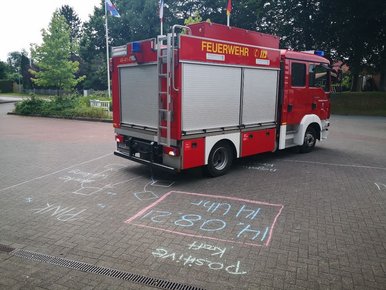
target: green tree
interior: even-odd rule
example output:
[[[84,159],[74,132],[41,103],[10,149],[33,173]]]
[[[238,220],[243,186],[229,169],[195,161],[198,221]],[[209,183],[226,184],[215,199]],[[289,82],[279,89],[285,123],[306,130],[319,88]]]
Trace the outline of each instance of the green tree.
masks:
[[[160,33],[159,28],[159,20],[157,12],[158,6],[158,1],[150,0],[132,0],[130,1],[120,0],[113,1],[119,12],[121,17],[117,18],[108,15],[109,37],[109,46],[116,46],[123,45],[131,41],[145,39],[155,37]],[[88,21],[84,25],[83,34],[80,43],[80,55],[86,64],[86,73],[87,79],[84,87],[98,89],[107,89],[106,72],[106,50],[104,1],[101,1],[101,5],[95,8],[93,14]],[[167,9],[164,10],[165,19],[169,19],[169,13]]]
[[[106,52],[104,10],[100,7],[95,7],[93,15],[91,15],[89,21],[84,23],[82,36],[80,40],[80,56],[84,62],[84,70],[87,77],[84,83],[84,87],[88,89],[90,88],[98,90],[106,90],[107,86],[106,75],[107,75],[106,66]],[[117,20],[109,18],[109,24],[111,25],[111,20],[115,21]],[[104,0],[101,5],[104,6]]]
[[[7,61],[9,69],[8,74],[8,79],[13,81],[16,82],[20,82],[21,78],[22,78],[21,71],[21,65],[22,53],[21,53],[17,51],[13,51],[15,52],[11,52],[8,54]]]
[[[183,24],[183,20],[193,16],[197,13],[204,19],[210,19],[213,23],[226,24],[226,12],[227,0],[208,0],[204,1],[198,0],[184,0],[182,1],[170,1],[166,3],[168,10],[172,16],[169,20],[173,23],[178,23]],[[232,1],[231,26],[234,26],[251,30],[256,30],[257,26],[257,19],[261,12],[263,7],[263,0],[240,0],[238,1]]]
[[[369,72],[374,71],[383,72],[383,79],[386,86],[386,55],[385,51],[386,37],[386,2],[382,0],[375,0],[366,2],[362,0],[341,0],[337,1],[329,0],[324,1],[314,0],[267,0],[264,4],[259,23],[259,29],[264,32],[272,33],[281,36],[281,44],[286,47],[290,47],[299,50],[323,49],[327,51],[332,58],[343,61],[349,65],[353,79],[353,90],[358,90],[358,76],[365,70]]]
[[[48,30],[42,29],[43,44],[40,46],[35,45],[32,52],[34,63],[38,68],[38,70],[30,70],[33,76],[32,80],[36,85],[44,87],[52,87],[67,90],[71,90],[80,82],[84,79],[84,76],[75,78],[75,74],[79,69],[79,62],[70,60],[71,52],[70,29],[64,17],[57,11],[55,11],[49,25]]]
[[[29,71],[30,67],[30,60],[28,56],[28,53],[24,50],[20,51],[22,52],[16,51],[12,52],[8,54],[7,62],[9,66],[9,73],[8,78],[14,81],[19,83],[20,82],[22,83],[24,88],[30,88],[31,86],[31,80],[30,80],[32,76]]]
[[[73,48],[72,54],[73,53],[78,52],[78,46],[79,40],[81,36],[81,29],[82,23],[79,17],[72,7],[68,5],[64,5],[59,9],[59,13],[66,19],[66,23],[67,23],[70,29],[70,41]]]
[[[320,48],[320,31],[324,31],[322,25],[319,25],[318,18],[320,11],[320,1],[316,0],[291,0],[287,1],[281,0],[269,0],[263,4],[261,16],[258,21],[259,29],[260,31],[281,36],[281,45],[298,50],[308,50]]]
[[[6,62],[0,61],[0,80],[7,79],[8,79],[9,72],[10,70],[9,66]]]

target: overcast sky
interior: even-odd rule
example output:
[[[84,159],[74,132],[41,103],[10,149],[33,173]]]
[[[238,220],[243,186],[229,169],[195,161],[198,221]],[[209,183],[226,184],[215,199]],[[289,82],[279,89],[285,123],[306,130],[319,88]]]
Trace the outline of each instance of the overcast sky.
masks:
[[[6,61],[8,54],[13,51],[20,51],[25,48],[29,54],[30,48],[30,43],[34,43],[41,44],[42,39],[41,34],[41,29],[47,29],[53,13],[57,9],[64,5],[71,6],[83,22],[88,20],[88,16],[93,13],[94,6],[100,6],[101,0],[1,0],[0,32],[0,61]]]

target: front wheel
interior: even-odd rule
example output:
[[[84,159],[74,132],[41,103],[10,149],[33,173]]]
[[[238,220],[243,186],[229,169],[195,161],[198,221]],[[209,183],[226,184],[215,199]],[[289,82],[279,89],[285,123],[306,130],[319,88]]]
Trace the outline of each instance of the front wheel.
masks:
[[[312,127],[308,127],[305,133],[303,144],[303,145],[300,146],[300,152],[302,153],[306,153],[311,152],[314,148],[317,140],[316,133],[315,129]]]
[[[233,158],[233,154],[231,148],[228,144],[224,142],[220,142],[215,145],[212,149],[209,156],[208,163],[205,169],[207,174],[212,177],[215,177],[223,175],[229,170],[232,164]]]

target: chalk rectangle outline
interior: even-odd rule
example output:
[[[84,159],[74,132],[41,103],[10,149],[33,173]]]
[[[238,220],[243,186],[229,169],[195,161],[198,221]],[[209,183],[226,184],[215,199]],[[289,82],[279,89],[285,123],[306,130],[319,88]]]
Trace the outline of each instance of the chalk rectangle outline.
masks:
[[[231,243],[238,244],[248,245],[253,246],[262,246],[261,244],[257,244],[245,242],[241,242],[223,239],[185,233],[182,232],[169,230],[158,227],[154,227],[140,224],[133,223],[131,222],[141,216],[149,210],[154,207],[160,203],[173,193],[178,193],[196,196],[214,198],[218,198],[249,203],[265,205],[270,206],[279,207],[279,210],[275,217],[271,226],[268,238],[264,246],[268,246],[271,240],[274,228],[276,224],[277,220],[281,213],[285,205],[280,204],[276,204],[245,199],[220,195],[213,195],[197,193],[193,193],[180,191],[170,191],[154,202],[141,210],[129,219],[124,222],[130,224],[141,227],[147,228],[154,229],[166,232],[180,235],[213,240]]]

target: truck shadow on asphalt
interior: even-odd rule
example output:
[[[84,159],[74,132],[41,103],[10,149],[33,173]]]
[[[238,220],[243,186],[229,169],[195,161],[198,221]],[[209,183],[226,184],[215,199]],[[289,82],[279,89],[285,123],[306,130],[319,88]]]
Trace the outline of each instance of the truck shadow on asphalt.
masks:
[[[256,169],[262,171],[268,171],[275,172],[276,170],[275,164],[289,158],[293,159],[297,157],[310,156],[317,152],[324,152],[329,151],[329,149],[318,147],[314,149],[313,153],[307,154],[303,154],[299,153],[299,149],[297,147],[293,147],[275,152],[270,152],[251,156],[237,159],[233,161],[232,167],[228,173],[220,178],[231,178],[235,175],[236,171],[239,175],[243,169]],[[134,165],[123,169],[129,174],[132,175],[147,177],[157,180],[170,181],[175,181],[178,185],[193,183],[198,181],[201,182],[207,180],[215,180],[219,178],[208,177],[205,173],[204,167],[202,167],[184,170],[180,172],[171,172],[156,168],[140,164],[134,164]]]

